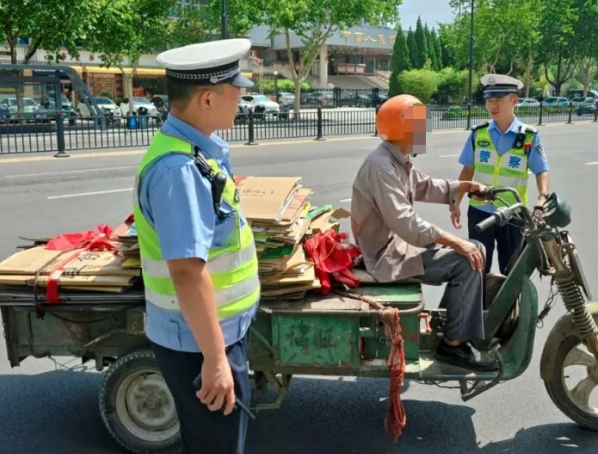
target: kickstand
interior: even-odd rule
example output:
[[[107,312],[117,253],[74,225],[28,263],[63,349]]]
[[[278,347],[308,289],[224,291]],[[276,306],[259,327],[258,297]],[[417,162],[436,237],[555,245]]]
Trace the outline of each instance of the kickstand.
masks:
[[[459,380],[462,398],[464,402],[469,400],[499,384],[504,374],[505,366],[501,355],[499,352],[500,345],[496,345],[491,352],[491,353],[499,363],[499,371],[497,376],[490,382],[478,387],[482,381],[476,381],[468,390],[467,384],[467,380]]]

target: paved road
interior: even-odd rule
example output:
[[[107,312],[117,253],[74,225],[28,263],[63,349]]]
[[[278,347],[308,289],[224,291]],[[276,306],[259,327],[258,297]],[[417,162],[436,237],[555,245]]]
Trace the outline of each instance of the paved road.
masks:
[[[546,320],[546,327],[538,333],[536,349],[530,369],[515,381],[499,386],[465,404],[460,401],[458,391],[411,383],[403,395],[409,423],[397,446],[385,440],[383,429],[388,384],[386,380],[297,377],[281,411],[260,414],[257,422],[251,424],[247,454],[303,454],[309,451],[330,454],[394,454],[398,452],[413,454],[496,454],[503,453],[558,454],[563,453],[594,454],[598,445],[598,435],[581,430],[569,422],[551,403],[538,376],[539,353],[549,328],[564,311],[558,306]],[[38,155],[31,162],[0,156],[0,257],[10,255],[18,243],[17,236],[49,235],[92,228],[101,221],[115,226],[129,214],[133,174],[140,155],[130,150],[125,152],[84,154],[82,158],[59,159]],[[28,360],[19,368],[11,370],[7,366],[4,345],[0,349],[0,443],[7,454],[117,454],[122,452],[105,431],[98,414],[97,395],[100,376],[94,372],[56,372],[50,360]],[[364,155],[377,143],[377,139],[365,138],[233,148],[233,161],[237,174],[256,175],[302,176],[306,185],[315,189],[314,203],[335,203],[346,207],[353,176]],[[580,245],[588,279],[594,283],[598,277],[598,244],[593,233],[598,220],[594,198],[598,152],[595,146],[597,124],[571,126],[547,126],[540,130],[553,167],[552,186],[572,204],[574,220],[570,231]],[[467,134],[463,132],[434,133],[429,153],[416,158],[417,166],[437,177],[455,177],[459,171],[455,158]],[[423,216],[445,228],[450,229],[447,210],[443,207],[423,204],[418,207]],[[436,306],[441,289],[425,288],[428,304]],[[547,296],[547,282],[537,283],[542,305]]]
[[[230,130],[221,132],[221,136],[227,141],[243,143],[273,139],[318,137],[320,133],[325,137],[367,134],[374,134],[375,110],[370,108],[322,109],[321,132],[318,128],[318,115],[316,109],[303,109],[299,120],[295,121],[270,119],[265,121],[255,121],[252,129],[248,124],[239,124]],[[112,126],[107,130],[92,129],[93,122],[88,121],[77,121],[75,126],[65,128],[65,149],[70,151],[88,149],[146,146],[158,127],[152,121],[146,129],[127,130],[124,124],[116,127]],[[3,134],[0,128],[0,154],[54,151],[58,150],[57,132],[37,132],[29,131],[24,134],[18,131]],[[465,129],[467,124],[466,118],[442,118],[443,110],[432,111],[432,128],[437,130],[452,129]],[[543,124],[566,123],[569,117],[567,113],[552,114],[544,113]],[[539,115],[524,115],[521,120],[536,126],[539,119]],[[573,115],[572,122],[591,121],[593,116],[578,117]],[[481,117],[473,119],[474,124],[487,120]]]

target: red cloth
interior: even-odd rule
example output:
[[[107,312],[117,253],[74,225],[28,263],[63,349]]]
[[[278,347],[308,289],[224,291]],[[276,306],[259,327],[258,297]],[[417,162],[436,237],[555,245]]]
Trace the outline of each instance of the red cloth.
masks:
[[[48,249],[53,250],[64,251],[76,249],[85,249],[89,251],[98,251],[115,250],[116,246],[108,240],[113,231],[111,227],[101,223],[96,231],[91,230],[82,232],[59,235],[51,239],[45,246]]]
[[[116,245],[108,240],[114,231],[110,226],[101,223],[96,231],[91,230],[82,232],[59,235],[51,239],[45,246],[48,249],[61,251],[65,252],[78,250],[66,256],[49,272],[46,294],[47,299],[50,304],[55,304],[59,303],[58,283],[65,269],[70,262],[78,258],[83,251],[80,250],[95,252],[108,251],[116,251]]]
[[[347,240],[347,235],[344,233],[337,234],[332,228],[325,232],[316,234],[305,241],[304,248],[307,254],[314,263],[316,275],[320,281],[321,285],[320,292],[323,294],[328,294],[332,286],[332,279],[336,280],[352,288],[358,287],[360,283],[356,276],[351,271],[353,268],[353,259],[357,258],[360,254],[359,249],[355,246],[342,244],[342,241]]]

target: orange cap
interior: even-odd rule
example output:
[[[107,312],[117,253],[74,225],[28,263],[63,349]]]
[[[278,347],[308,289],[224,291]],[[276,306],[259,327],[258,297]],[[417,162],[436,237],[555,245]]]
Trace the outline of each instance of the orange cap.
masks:
[[[401,141],[405,140],[412,141],[414,132],[425,132],[413,129],[420,129],[419,127],[413,128],[417,123],[426,125],[427,115],[427,108],[419,99],[411,95],[402,94],[390,98],[382,104],[376,117],[376,126],[378,134],[383,140],[390,141]]]

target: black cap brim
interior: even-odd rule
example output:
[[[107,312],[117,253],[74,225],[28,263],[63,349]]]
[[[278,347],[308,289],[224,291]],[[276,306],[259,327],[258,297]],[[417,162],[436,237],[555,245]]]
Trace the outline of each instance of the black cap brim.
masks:
[[[510,94],[514,94],[518,95],[516,91],[495,91],[489,90],[491,91],[485,91],[483,95],[484,99],[497,98],[502,98]]]

